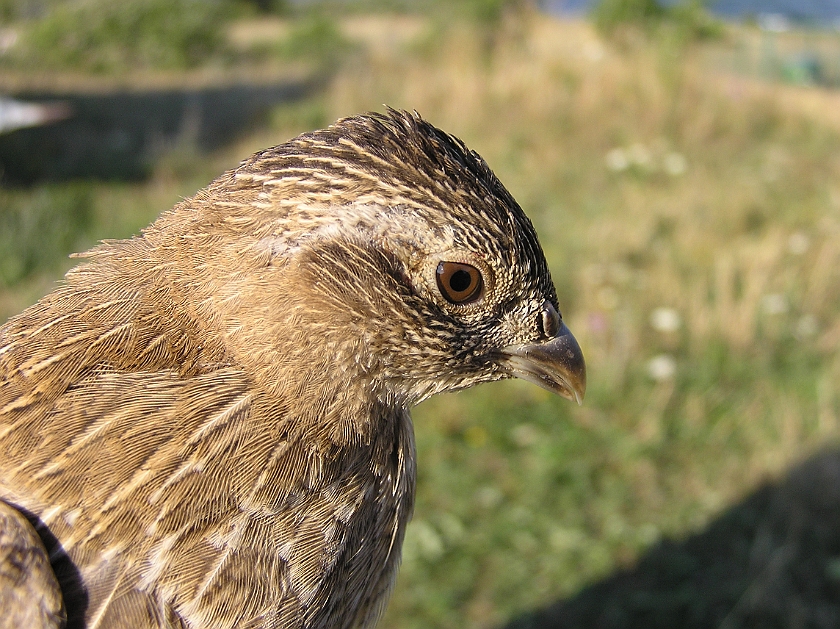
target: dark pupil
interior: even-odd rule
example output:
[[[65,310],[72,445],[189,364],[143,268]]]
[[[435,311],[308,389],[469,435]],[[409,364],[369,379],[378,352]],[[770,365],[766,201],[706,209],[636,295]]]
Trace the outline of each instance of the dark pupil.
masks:
[[[456,292],[464,292],[469,288],[472,282],[470,274],[464,270],[457,270],[452,275],[449,281],[450,288]]]

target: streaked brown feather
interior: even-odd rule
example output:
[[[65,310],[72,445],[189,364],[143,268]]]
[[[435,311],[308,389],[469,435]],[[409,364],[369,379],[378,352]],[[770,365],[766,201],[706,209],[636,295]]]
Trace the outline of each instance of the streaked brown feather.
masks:
[[[481,159],[457,141],[410,114],[351,118],[260,153],[164,214],[139,237],[100,244],[51,294],[0,328],[0,499],[30,511],[56,541],[51,550],[72,627],[347,628],[368,626],[378,616],[393,582],[404,532],[412,508],[415,477],[413,431],[407,408],[431,394],[509,376],[492,358],[497,348],[538,338],[533,322],[542,304],[557,299],[531,224]],[[429,295],[428,256],[451,250],[470,251],[493,268],[492,296],[479,309],[453,311]]]

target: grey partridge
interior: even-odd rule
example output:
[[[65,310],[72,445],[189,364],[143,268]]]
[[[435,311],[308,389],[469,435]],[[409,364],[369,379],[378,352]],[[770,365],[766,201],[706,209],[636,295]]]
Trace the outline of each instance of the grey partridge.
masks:
[[[410,407],[432,395],[517,375],[578,402],[585,390],[585,368],[580,348],[558,314],[557,298],[534,227],[478,154],[412,113],[392,111],[349,118],[256,154],[159,217],[136,238],[101,243],[53,291],[0,329],[0,626],[115,628],[354,628],[374,625],[392,589],[415,492],[415,456]]]

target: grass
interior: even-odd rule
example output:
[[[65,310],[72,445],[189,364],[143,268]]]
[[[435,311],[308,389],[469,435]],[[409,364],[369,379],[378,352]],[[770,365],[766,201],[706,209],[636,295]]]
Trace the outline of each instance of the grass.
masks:
[[[222,33],[220,25],[230,9],[220,0],[139,0],[110,7],[97,0],[85,0],[78,2],[55,3],[40,19],[34,20],[23,31],[23,44],[10,50],[12,59],[25,66],[64,69],[80,68],[97,73],[119,73],[137,67],[180,68],[194,67],[221,47]]]
[[[269,128],[186,168],[176,160],[160,165],[150,181],[140,184],[66,184],[0,193],[4,226],[30,208],[39,213],[48,205],[65,218],[83,214],[87,223],[51,229],[54,255],[28,263],[39,239],[21,227],[22,240],[3,235],[0,258],[25,260],[0,290],[0,314],[9,316],[48,288],[45,280],[69,266],[58,257],[103,237],[125,237],[252,151],[344,115],[390,106],[416,110],[481,153],[533,219],[551,265],[564,316],[586,353],[590,382],[585,404],[578,408],[523,382],[506,382],[431,400],[415,410],[419,464],[417,509],[407,536],[402,570],[382,627],[490,627],[555,600],[630,565],[658,540],[696,532],[766,479],[777,478],[795,462],[838,440],[840,307],[840,129],[836,94],[817,88],[768,84],[724,71],[714,60],[752,33],[728,26],[718,40],[689,43],[631,34],[615,45],[582,22],[563,22],[526,12],[503,14],[488,36],[487,25],[456,21],[445,25],[421,18],[349,17],[338,25],[356,48],[321,95],[305,103],[278,109]]]

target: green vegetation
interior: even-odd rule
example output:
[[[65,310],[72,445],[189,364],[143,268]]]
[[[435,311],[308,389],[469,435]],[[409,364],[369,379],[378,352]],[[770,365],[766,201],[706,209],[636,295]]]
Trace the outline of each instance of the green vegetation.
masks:
[[[276,48],[277,52],[283,57],[293,59],[316,59],[323,64],[333,65],[339,62],[341,56],[351,52],[353,47],[342,34],[335,20],[324,13],[314,11],[299,18],[294,24],[287,37],[282,40]]]
[[[743,49],[754,31],[729,26],[714,40],[694,39],[676,47],[666,38],[639,38],[631,47],[614,43],[583,22],[559,22],[525,10],[504,14],[493,27],[493,47],[486,47],[486,26],[465,20],[442,25],[417,15],[350,16],[305,27],[352,43],[359,54],[339,65],[322,94],[307,102],[277,109],[268,128],[184,170],[171,162],[160,164],[149,182],[129,184],[61,184],[0,193],[0,311],[9,316],[48,288],[42,278],[59,276],[58,258],[101,237],[123,237],[251,152],[342,116],[389,106],[416,110],[481,153],[533,219],[551,265],[565,319],[582,344],[589,369],[589,390],[583,407],[576,407],[524,382],[499,383],[424,403],[415,413],[419,467],[418,503],[406,541],[404,565],[382,627],[486,627],[501,624],[521,612],[566,596],[632,562],[658,540],[695,532],[759,485],[840,436],[840,96],[829,91],[764,83],[721,71],[720,59]],[[246,31],[256,27],[240,19],[233,25]],[[281,31],[290,38],[302,24]]]
[[[650,32],[663,27],[669,30],[677,30],[684,38],[697,39],[719,37],[723,31],[722,25],[709,14],[705,7],[703,0],[682,0],[674,4],[665,4],[657,0],[600,0],[593,8],[591,16],[596,26],[606,35],[614,35],[628,28],[640,28]]]
[[[83,235],[91,228],[91,196],[89,187],[82,184],[65,186],[44,186],[32,194],[19,194],[0,190],[0,199],[3,209],[0,213],[0,286],[13,286],[39,269],[55,269],[58,258],[65,256],[81,244]]]
[[[600,0],[592,11],[592,16],[597,26],[603,30],[607,31],[624,24],[645,24],[661,20],[667,13],[666,9],[656,0]]]
[[[47,67],[114,73],[133,68],[193,68],[210,54],[217,52],[223,43],[222,30],[228,7],[220,0],[136,0],[132,2],[109,2],[97,0],[57,3],[40,19],[31,24],[25,32],[21,62],[33,65],[43,64]]]
[[[467,0],[453,4],[444,0],[407,1],[397,0],[368,0],[350,3],[339,0],[322,0],[299,6],[280,0],[133,0],[129,2],[113,2],[109,0],[54,0],[40,3],[23,0],[0,0],[0,18],[16,27],[20,40],[2,55],[4,64],[8,69],[68,70],[105,75],[118,75],[129,70],[183,70],[203,65],[240,66],[269,59],[283,61],[304,59],[322,68],[330,68],[352,48],[336,26],[335,18],[339,16],[364,15],[375,9],[392,14],[436,16],[439,21],[466,20],[489,26],[497,24],[506,13],[522,11],[527,0]],[[275,36],[244,47],[233,45],[226,36],[227,29],[239,19],[257,16],[257,20],[283,18],[291,25]]]

